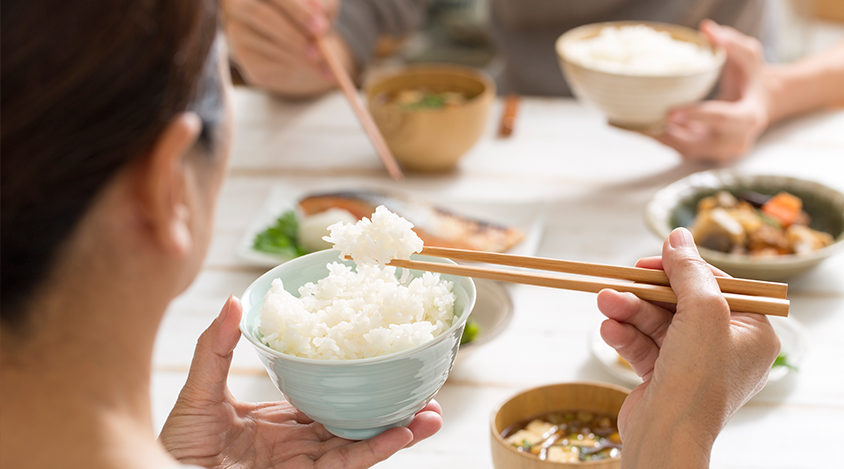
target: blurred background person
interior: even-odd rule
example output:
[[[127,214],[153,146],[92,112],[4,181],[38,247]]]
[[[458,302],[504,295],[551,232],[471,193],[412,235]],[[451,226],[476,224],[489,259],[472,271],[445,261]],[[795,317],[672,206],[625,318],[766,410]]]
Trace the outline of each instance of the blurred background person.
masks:
[[[496,80],[499,92],[549,96],[571,96],[558,64],[554,44],[557,37],[569,29],[594,22],[621,20],[658,21],[702,29],[711,41],[727,48],[728,61],[716,99],[680,109],[669,114],[667,130],[656,138],[689,159],[723,163],[749,153],[759,136],[773,123],[843,101],[841,87],[833,84],[844,81],[844,62],[840,46],[807,60],[784,65],[768,65],[764,56],[774,56],[771,2],[766,0],[614,0],[568,1],[552,0],[489,0],[489,5],[478,1],[477,8],[488,9],[488,34],[498,59],[488,68]],[[226,30],[233,60],[246,82],[285,97],[296,98],[317,96],[337,87],[312,40],[323,36],[354,78],[366,71],[380,37],[405,37],[423,24],[429,1],[417,0],[226,0]]]

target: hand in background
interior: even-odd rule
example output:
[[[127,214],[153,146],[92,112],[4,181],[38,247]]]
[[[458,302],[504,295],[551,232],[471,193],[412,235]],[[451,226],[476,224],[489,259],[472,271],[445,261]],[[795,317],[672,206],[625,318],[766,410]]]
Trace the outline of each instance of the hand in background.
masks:
[[[231,296],[218,317],[199,339],[187,381],[158,439],[172,456],[181,462],[211,468],[367,468],[387,458],[399,450],[431,436],[439,430],[442,424],[440,407],[434,400],[421,410],[408,427],[393,428],[371,439],[357,442],[336,437],[286,402],[250,403],[237,401],[229,392],[226,383],[234,349],[240,337],[238,326],[243,308],[237,298]]]
[[[724,163],[742,156],[752,150],[757,139],[770,123],[770,94],[763,76],[764,63],[762,45],[754,38],[745,35],[730,27],[720,26],[708,19],[701,23],[701,29],[712,43],[723,46],[727,53],[727,59],[720,85],[720,92],[717,100],[705,101],[674,109],[668,114],[665,132],[655,138],[662,143],[674,148],[686,159]]]
[[[715,439],[732,415],[765,385],[768,372],[780,349],[779,341],[766,316],[757,314],[731,312],[712,274],[724,275],[700,259],[691,234],[681,227],[671,234],[664,244],[662,258],[649,258],[638,261],[637,267],[664,269],[678,298],[676,309],[644,301],[631,294],[605,290],[598,294],[598,307],[608,319],[601,326],[601,336],[629,363],[644,382],[633,390],[622,407],[617,421],[624,445],[622,467],[708,467],[709,455]]]
[[[339,10],[339,0],[224,0],[225,28],[231,54],[244,78],[248,83],[285,96],[294,97],[304,97],[322,94],[336,86],[313,39],[320,37],[335,51],[349,71],[353,68],[351,55],[342,40],[333,33],[331,26]]]

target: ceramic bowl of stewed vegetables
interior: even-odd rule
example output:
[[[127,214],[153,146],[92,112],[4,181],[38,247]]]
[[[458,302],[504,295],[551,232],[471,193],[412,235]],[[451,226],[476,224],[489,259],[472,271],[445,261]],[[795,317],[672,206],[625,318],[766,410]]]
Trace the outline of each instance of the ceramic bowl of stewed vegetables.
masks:
[[[496,469],[548,469],[581,467],[586,468],[619,469],[623,445],[618,432],[617,419],[619,411],[630,391],[622,387],[604,383],[577,382],[546,385],[526,390],[511,397],[493,410],[490,420],[490,433],[493,464]]]
[[[820,183],[787,176],[744,174],[729,170],[712,170],[691,175],[658,191],[646,207],[645,216],[648,226],[660,237],[664,238],[676,227],[687,227],[692,233],[701,255],[709,263],[734,276],[774,281],[782,281],[810,270],[829,257],[844,249],[844,194]]]
[[[364,85],[369,109],[391,151],[405,170],[425,172],[441,172],[453,169],[460,158],[478,141],[486,126],[490,109],[496,93],[494,83],[488,75],[477,69],[453,65],[415,65],[382,72],[370,77]]]

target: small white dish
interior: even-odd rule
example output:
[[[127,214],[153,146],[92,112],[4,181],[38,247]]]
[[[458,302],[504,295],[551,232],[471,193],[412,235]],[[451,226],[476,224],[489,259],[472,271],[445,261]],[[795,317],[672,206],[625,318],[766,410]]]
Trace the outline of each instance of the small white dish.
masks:
[[[433,199],[428,201],[456,213],[521,229],[525,234],[525,238],[507,253],[525,256],[531,256],[536,254],[544,229],[547,204],[539,202],[513,203],[501,202],[442,201]],[[252,249],[254,239],[257,234],[273,224],[278,217],[287,211],[295,209],[300,199],[315,192],[301,193],[292,197],[289,189],[275,185],[258,212],[251,221],[238,244],[237,253],[239,257],[251,265],[266,267],[276,266],[291,259],[259,251]]]
[[[781,352],[787,355],[789,364],[799,368],[805,354],[807,343],[807,334],[804,326],[794,319],[781,317],[769,316],[770,321],[781,341]],[[589,342],[590,352],[604,367],[613,376],[623,382],[634,386],[642,383],[642,379],[631,369],[621,363],[615,350],[604,342],[600,335],[600,328],[595,328],[590,334]],[[768,379],[768,384],[779,381],[792,371],[789,367],[779,366],[771,369]]]
[[[491,341],[505,330],[511,322],[513,313],[513,304],[507,289],[499,282],[481,279],[474,279],[477,295],[475,305],[467,321],[477,323],[479,330],[478,334],[474,340],[462,345],[456,360],[456,365],[477,349]]]

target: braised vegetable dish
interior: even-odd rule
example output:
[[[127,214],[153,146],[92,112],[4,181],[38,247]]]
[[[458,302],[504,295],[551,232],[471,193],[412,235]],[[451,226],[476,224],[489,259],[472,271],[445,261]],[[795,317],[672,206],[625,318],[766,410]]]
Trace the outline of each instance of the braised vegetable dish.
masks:
[[[830,234],[808,228],[811,221],[809,216],[802,208],[802,199],[786,192],[782,192],[770,198],[756,193],[742,193],[737,197],[728,191],[722,191],[698,201],[696,217],[690,228],[696,242],[700,246],[717,251],[734,254],[761,257],[806,253],[820,249],[833,243],[833,238]]]

